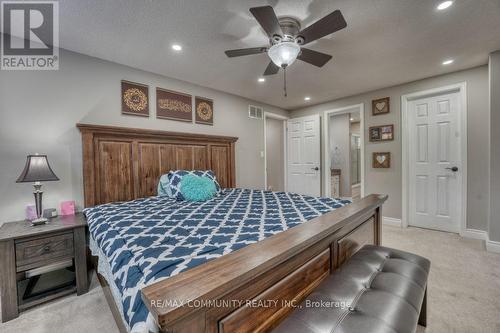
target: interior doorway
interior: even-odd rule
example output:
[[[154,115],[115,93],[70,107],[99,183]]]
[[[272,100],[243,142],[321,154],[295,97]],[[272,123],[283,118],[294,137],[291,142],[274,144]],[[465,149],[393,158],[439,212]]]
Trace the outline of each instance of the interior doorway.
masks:
[[[320,114],[300,117],[287,120],[287,191],[314,196],[321,196],[321,145]]]
[[[323,195],[328,197],[343,198],[349,198],[355,201],[364,197],[364,104],[359,104],[333,110],[325,111],[323,118],[323,140],[324,144],[323,159],[323,180]]]
[[[288,118],[280,115],[266,112],[264,115],[264,134],[265,148],[264,152],[265,174],[265,189],[272,191],[286,191],[287,187],[286,180],[286,125]]]
[[[466,87],[464,83],[425,91],[402,96],[403,167],[403,226],[408,225],[450,232],[463,233],[465,229],[467,198],[466,194],[467,178],[467,131],[466,122],[467,116]]]

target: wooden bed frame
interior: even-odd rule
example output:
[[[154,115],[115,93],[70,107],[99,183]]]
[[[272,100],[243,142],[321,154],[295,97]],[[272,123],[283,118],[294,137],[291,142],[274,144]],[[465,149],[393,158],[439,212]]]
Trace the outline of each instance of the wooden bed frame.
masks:
[[[155,283],[142,289],[142,299],[154,317],[161,332],[180,333],[209,332],[266,332],[278,325],[283,318],[326,277],[344,262],[364,244],[381,244],[382,205],[388,196],[372,194],[354,203],[323,215],[303,224],[164,280]],[[154,195],[160,175],[172,169],[212,169],[223,187],[235,187],[235,143],[238,138],[78,124],[83,140],[84,195],[86,207],[108,202],[121,201]],[[112,309],[117,308],[111,297],[106,297]],[[120,328],[124,326],[120,317],[115,316]]]

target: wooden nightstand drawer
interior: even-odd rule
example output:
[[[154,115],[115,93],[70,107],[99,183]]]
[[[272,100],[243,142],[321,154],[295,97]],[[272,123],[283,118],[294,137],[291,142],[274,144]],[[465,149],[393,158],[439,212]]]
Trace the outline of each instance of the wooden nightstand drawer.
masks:
[[[83,213],[69,216],[59,216],[52,219],[47,224],[34,227],[26,220],[3,223],[0,227],[0,275],[1,321],[5,322],[17,317],[20,312],[28,308],[67,294],[76,289],[78,295],[88,292],[88,281],[86,261],[86,221]],[[46,291],[45,287],[52,285],[59,286],[58,281],[51,281],[49,270],[67,265],[69,261],[73,263],[76,282],[76,288],[70,285]],[[25,295],[31,282],[36,285],[37,276],[46,278],[38,293]]]
[[[16,262],[17,271],[21,271],[48,264],[63,258],[73,257],[74,250],[73,241],[73,232],[69,232],[49,237],[45,237],[27,240],[18,240],[15,242]]]

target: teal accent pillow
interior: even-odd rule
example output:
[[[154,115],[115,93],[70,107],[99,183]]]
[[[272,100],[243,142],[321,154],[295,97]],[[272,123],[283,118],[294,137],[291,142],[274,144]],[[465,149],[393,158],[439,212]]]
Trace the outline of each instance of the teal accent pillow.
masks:
[[[172,197],[172,191],[170,187],[170,183],[169,179],[168,174],[165,174],[161,176],[159,181],[157,190],[158,196],[165,196]]]
[[[182,178],[180,185],[180,190],[185,200],[190,201],[206,201],[213,198],[217,191],[215,184],[213,180],[209,178],[204,176],[191,175],[187,175]]]

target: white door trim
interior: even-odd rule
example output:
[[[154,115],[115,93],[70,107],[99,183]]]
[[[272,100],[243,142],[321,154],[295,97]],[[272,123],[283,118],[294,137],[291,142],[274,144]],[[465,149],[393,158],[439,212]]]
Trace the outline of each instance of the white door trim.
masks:
[[[331,195],[331,190],[330,186],[331,178],[331,173],[328,167],[329,145],[329,132],[328,119],[332,114],[339,115],[349,113],[348,111],[359,107],[360,117],[360,130],[361,152],[361,197],[363,197],[365,193],[365,144],[364,137],[365,133],[364,126],[364,103],[360,103],[340,108],[324,111],[322,116],[323,128],[322,133],[323,153],[322,159],[323,181],[323,188],[322,192],[323,196],[327,197]]]
[[[466,82],[462,82],[456,84],[408,94],[401,96],[401,102],[402,124],[401,128],[402,134],[402,205],[402,226],[407,228],[409,219],[409,178],[409,142],[408,131],[409,127],[408,106],[409,102],[413,100],[442,94],[458,92],[460,94],[461,112],[459,116],[461,135],[460,141],[461,157],[461,175],[459,187],[461,192],[460,230],[460,235],[463,236],[466,230],[467,208],[467,101]]]
[[[284,152],[284,176],[283,174],[284,180],[284,191],[287,191],[287,123],[286,121],[291,118],[282,115],[265,111],[263,119],[264,127],[264,181],[265,179],[264,186],[264,190],[267,190],[268,185],[267,182],[267,144],[266,123],[266,118],[269,118],[283,121],[283,125],[284,147],[283,146]]]

